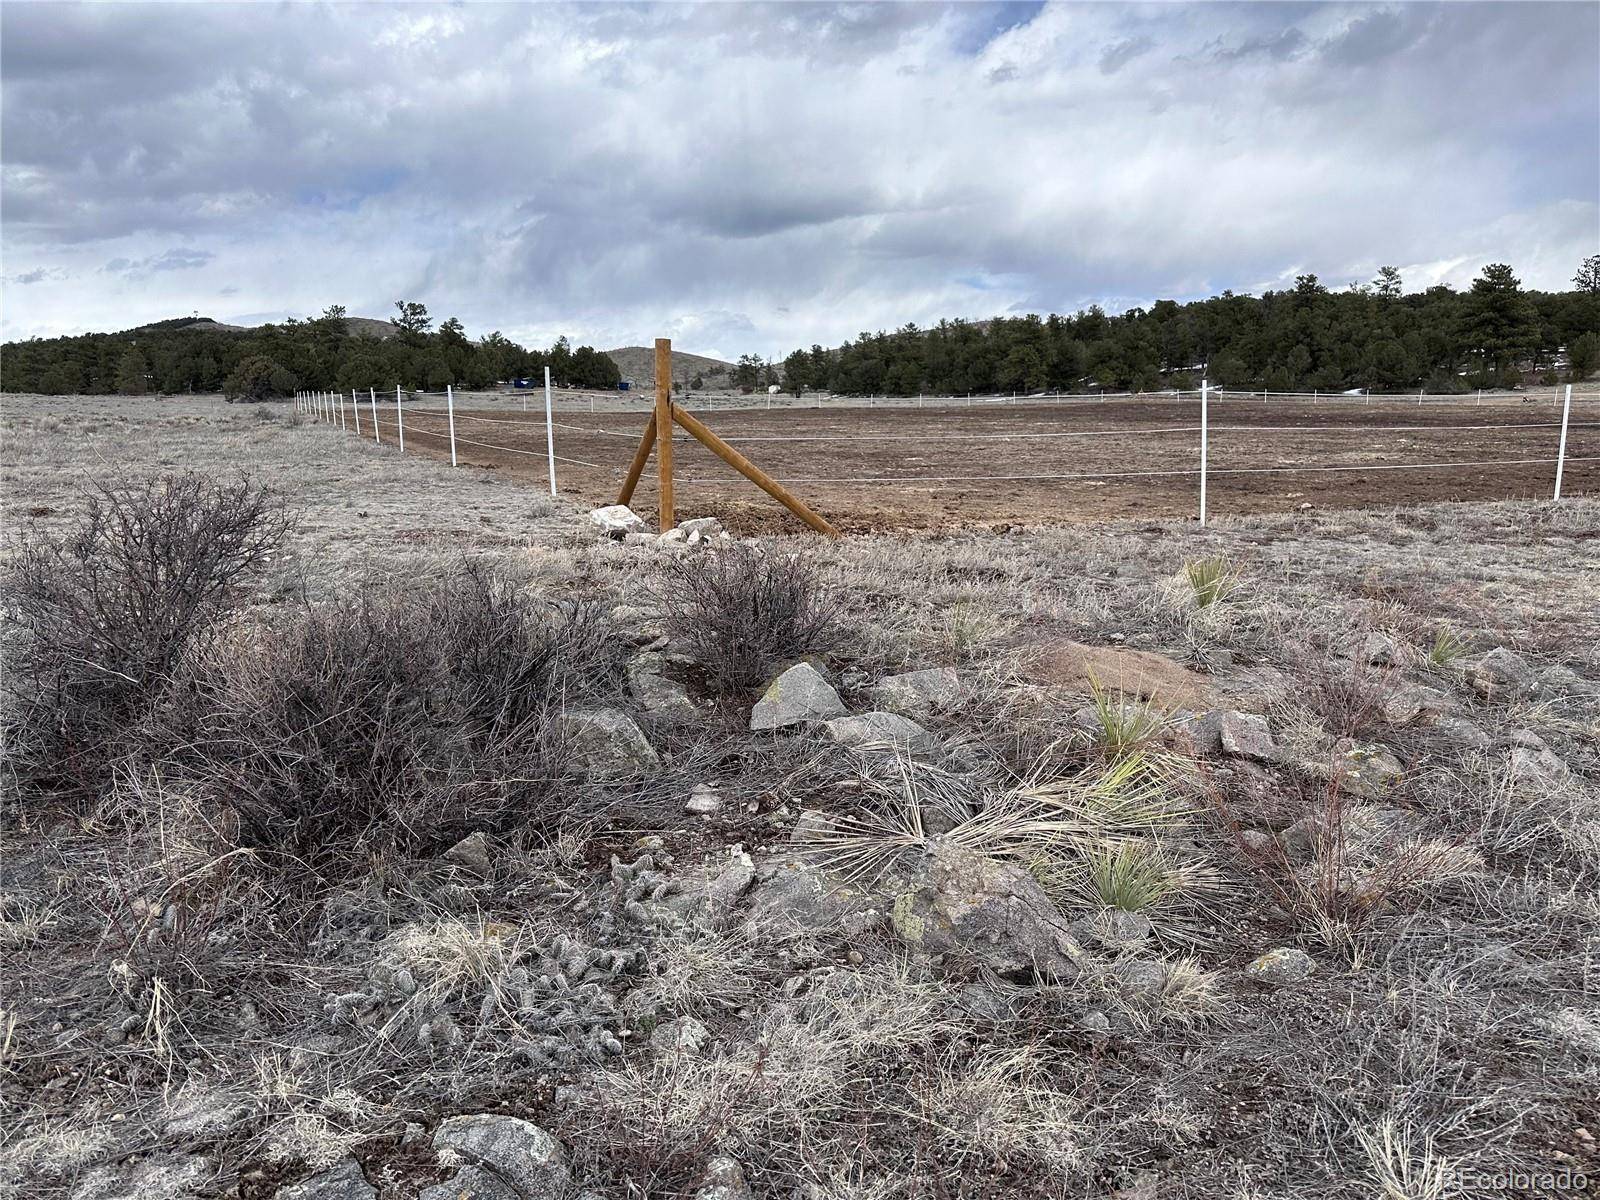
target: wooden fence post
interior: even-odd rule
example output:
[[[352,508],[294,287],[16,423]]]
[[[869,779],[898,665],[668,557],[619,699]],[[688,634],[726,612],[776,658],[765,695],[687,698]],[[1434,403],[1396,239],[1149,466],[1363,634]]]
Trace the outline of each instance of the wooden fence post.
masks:
[[[671,340],[657,337],[655,344],[656,394],[654,420],[657,445],[660,533],[665,533],[675,527],[673,484],[673,448],[672,433],[673,407],[671,397]]]

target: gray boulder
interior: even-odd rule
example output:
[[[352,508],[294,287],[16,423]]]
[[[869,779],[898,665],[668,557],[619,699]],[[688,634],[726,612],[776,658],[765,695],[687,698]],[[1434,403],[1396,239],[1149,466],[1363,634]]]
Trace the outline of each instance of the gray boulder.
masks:
[[[802,662],[790,667],[774,679],[752,709],[750,723],[751,731],[766,731],[843,716],[847,710],[837,693],[811,664]]]
[[[571,1181],[561,1146],[552,1135],[528,1121],[508,1116],[482,1114],[451,1117],[441,1124],[432,1136],[435,1151],[493,1177],[493,1181],[508,1185],[521,1200],[556,1200],[570,1188]]]
[[[943,710],[953,707],[961,699],[961,685],[958,673],[954,668],[945,667],[922,670],[886,677],[873,686],[869,693],[874,704],[879,710],[915,720],[926,720]]]
[[[493,874],[492,856],[485,833],[476,830],[462,839],[445,852],[444,857],[446,862],[484,878]]]
[[[1380,710],[1385,721],[1392,725],[1404,725],[1420,720],[1436,720],[1448,713],[1453,706],[1452,698],[1443,691],[1422,685],[1402,684],[1385,694],[1381,702]]]
[[[1505,647],[1498,647],[1487,653],[1467,670],[1467,679],[1477,693],[1487,699],[1498,700],[1515,700],[1529,698],[1538,691],[1538,680],[1532,667],[1519,655]]]
[[[973,961],[1004,976],[1030,975],[1046,980],[1069,980],[1078,976],[1085,954],[1070,933],[1069,924],[1031,873],[1018,864],[1002,862],[937,840],[933,842],[895,902],[891,916],[896,934],[908,945],[924,953]]]
[[[1405,776],[1404,767],[1393,753],[1381,746],[1343,743],[1334,762],[1334,777],[1340,790],[1367,799],[1380,799],[1389,794]]]
[[[1493,746],[1493,739],[1482,729],[1468,720],[1458,717],[1446,717],[1438,723],[1439,732],[1463,752],[1477,752],[1488,751]]]
[[[1550,790],[1563,784],[1570,776],[1570,770],[1562,759],[1548,748],[1517,745],[1511,748],[1508,757],[1508,766],[1511,777],[1517,784],[1544,790]]]
[[[646,522],[625,505],[609,505],[592,510],[589,515],[589,521],[607,535],[621,540],[627,533],[645,533],[649,531]]]
[[[352,1157],[338,1165],[294,1184],[279,1188],[275,1193],[275,1200],[376,1200],[377,1191],[367,1180],[359,1163]]]
[[[648,651],[632,657],[627,666],[628,688],[645,712],[668,717],[690,718],[699,716],[699,710],[683,684],[666,673],[667,657],[658,652]]]
[[[840,717],[827,721],[825,725],[829,735],[835,742],[853,748],[890,747],[915,753],[928,753],[937,747],[937,741],[930,732],[915,722],[891,712],[870,712],[864,714]]]
[[[587,774],[601,778],[623,777],[660,768],[659,759],[644,734],[630,717],[616,708],[564,713],[561,723],[568,737],[575,763]]]

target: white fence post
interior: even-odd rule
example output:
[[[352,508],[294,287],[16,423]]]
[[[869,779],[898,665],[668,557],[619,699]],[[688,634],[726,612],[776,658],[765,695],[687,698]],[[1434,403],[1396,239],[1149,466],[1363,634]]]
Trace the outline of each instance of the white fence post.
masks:
[[[1203,529],[1207,520],[1207,479],[1208,457],[1208,380],[1202,379],[1200,394],[1200,412],[1201,416],[1200,435],[1200,478],[1199,501],[1199,524]]]
[[[355,430],[356,435],[359,437],[361,433],[358,393],[356,389],[352,389],[351,398],[351,405],[354,418]]]
[[[1569,382],[1566,386],[1563,409],[1553,496],[1553,500],[1560,500],[1561,494],[1569,415],[1572,392],[1572,386]]]
[[[458,466],[456,447],[453,402],[453,385],[447,385],[447,406],[451,459],[452,467]]]
[[[404,453],[404,441],[402,395],[401,385],[396,384],[396,411],[398,439],[400,452]]]
[[[551,389],[550,369],[546,365],[544,372],[548,465],[550,490],[552,497],[557,496],[556,463],[554,451],[553,416],[553,405]]]
[[[341,431],[345,431],[348,427],[345,412],[344,397],[341,389],[339,396],[339,423]]]
[[[370,413],[372,418],[374,437],[375,443],[381,445],[380,429],[376,404],[375,393],[375,389],[369,387],[369,397]]]

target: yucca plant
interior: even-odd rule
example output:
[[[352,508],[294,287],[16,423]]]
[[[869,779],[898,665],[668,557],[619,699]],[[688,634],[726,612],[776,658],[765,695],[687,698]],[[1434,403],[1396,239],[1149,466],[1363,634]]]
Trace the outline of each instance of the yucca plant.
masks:
[[[851,879],[877,874],[905,853],[926,847],[930,839],[923,816],[935,810],[954,822],[939,838],[945,843],[988,855],[1020,859],[1031,864],[1068,855],[1079,856],[1110,839],[1173,825],[1186,811],[1137,753],[1063,779],[1025,778],[970,794],[959,777],[901,758],[895,779],[868,777],[862,779],[863,805],[856,813],[835,816],[832,828],[808,838],[804,849]]]
[[[1442,668],[1448,668],[1469,654],[1466,641],[1447,626],[1441,626],[1436,631],[1429,652],[1429,660],[1432,665]]]
[[[1218,556],[1185,562],[1184,572],[1199,607],[1208,608],[1228,598],[1240,585],[1240,576],[1226,557]]]
[[[1108,759],[1115,762],[1137,753],[1142,753],[1155,742],[1166,726],[1166,715],[1137,698],[1130,698],[1120,692],[1112,694],[1094,683],[1091,702],[1096,728],[1096,740]]]
[[[1141,912],[1159,905],[1175,889],[1176,878],[1171,866],[1162,854],[1137,841],[1123,840],[1092,849],[1086,855],[1086,882],[1101,905],[1129,912]]]

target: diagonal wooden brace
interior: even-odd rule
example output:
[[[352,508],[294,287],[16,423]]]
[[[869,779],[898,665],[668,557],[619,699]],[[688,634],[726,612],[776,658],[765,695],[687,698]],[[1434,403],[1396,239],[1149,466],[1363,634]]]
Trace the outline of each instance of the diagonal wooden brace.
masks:
[[[823,518],[725,442],[700,421],[674,404],[669,409],[672,418],[687,431],[726,463],[770,495],[811,528],[831,536],[838,536],[838,531]],[[642,460],[635,460],[642,468]]]
[[[630,504],[635,490],[651,452],[656,437],[656,420],[653,413],[647,422],[639,445],[631,463],[617,502],[622,505]]]

